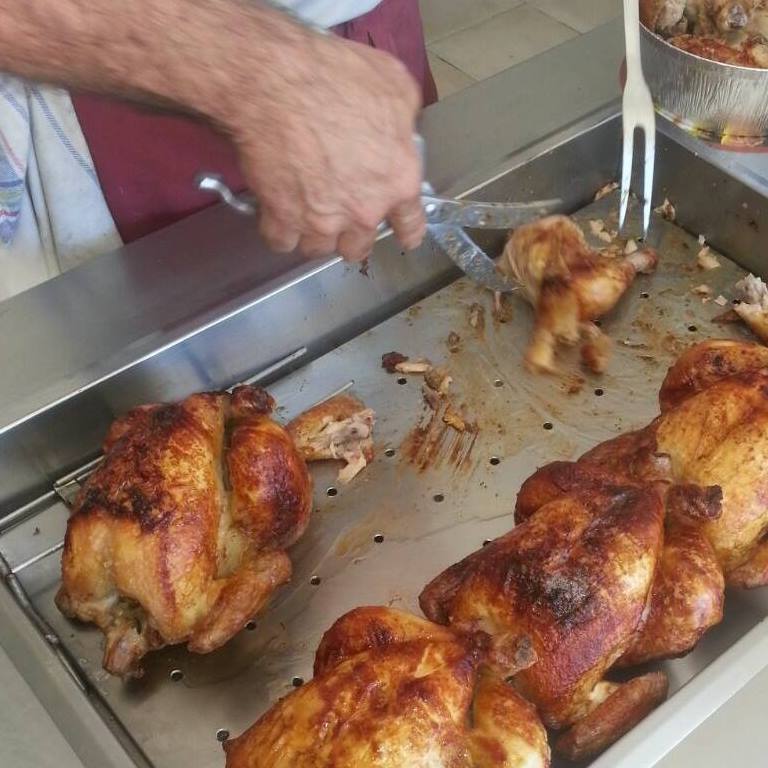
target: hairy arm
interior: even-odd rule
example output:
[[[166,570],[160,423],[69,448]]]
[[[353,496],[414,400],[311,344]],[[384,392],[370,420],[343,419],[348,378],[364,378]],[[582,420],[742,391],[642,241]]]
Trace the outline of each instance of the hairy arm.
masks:
[[[420,168],[411,140],[418,103],[416,86],[399,62],[384,53],[310,31],[265,3],[243,0],[0,0],[0,69],[26,77],[182,109],[205,117],[231,136],[238,147],[245,176],[261,204],[261,230],[269,244],[281,251],[298,246],[309,255],[324,255],[337,250],[348,258],[364,258],[372,247],[377,223],[387,216],[406,247],[415,247],[423,235],[423,218],[418,201]]]

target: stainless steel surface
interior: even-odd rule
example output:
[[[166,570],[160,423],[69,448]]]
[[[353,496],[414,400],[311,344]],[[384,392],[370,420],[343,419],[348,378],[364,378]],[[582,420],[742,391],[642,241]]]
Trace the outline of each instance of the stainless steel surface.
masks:
[[[531,312],[521,299],[508,296],[509,320],[505,324],[491,319],[492,296],[461,279],[272,385],[285,420],[353,380],[353,391],[378,412],[376,461],[349,487],[335,486],[336,466],[315,466],[316,512],[306,537],[291,551],[296,568],[293,584],[281,592],[270,611],[218,653],[197,657],[175,647],[151,655],[144,680],[126,686],[100,669],[101,639],[98,632],[66,621],[52,605],[59,575],[58,556],[43,558],[18,574],[34,605],[77,664],[91,689],[155,767],[219,766],[222,760],[217,732],[239,733],[277,698],[291,691],[294,679],[310,677],[313,653],[323,631],[344,611],[361,604],[391,604],[417,611],[417,593],[435,573],[510,527],[515,494],[522,480],[545,461],[573,457],[602,439],[647,422],[657,410],[655,396],[667,366],[687,343],[711,334],[710,318],[721,308],[703,303],[689,290],[702,279],[694,266],[698,240],[669,223],[656,221],[663,258],[657,275],[640,279],[603,327],[617,341],[615,356],[605,377],[586,376],[574,389],[574,379],[533,376],[523,371],[522,356],[531,328]],[[764,590],[728,596],[727,617],[688,658],[666,664],[674,691],[691,700],[684,712],[673,697],[655,716],[658,723],[684,718],[689,728],[719,705],[725,686],[706,686],[706,669],[768,614],[768,595]],[[418,379],[401,382],[381,369],[380,355],[393,349],[446,365],[454,378],[457,401],[480,426],[476,438],[452,432],[424,410]],[[67,510],[58,500],[1,535],[0,548],[11,568],[59,541],[66,523]],[[649,745],[628,749],[623,741],[597,765],[647,766],[639,757]],[[723,267],[707,277],[714,291],[726,294],[743,272],[722,257]],[[581,221],[599,217],[615,227],[617,199],[614,194],[578,214]],[[662,740],[654,733],[654,753],[663,755],[686,731],[667,729]],[[486,307],[485,329],[475,330],[468,323],[470,306],[477,301]],[[452,331],[463,338],[458,352],[450,353],[445,342]],[[574,354],[563,359],[563,368],[578,371]]]
[[[428,237],[479,287],[501,293],[511,293],[518,289],[517,284],[502,274],[497,268],[495,261],[490,258],[487,253],[475,243],[464,230],[458,227],[441,225],[429,225],[428,230]]]
[[[655,115],[653,103],[649,89],[644,77],[640,46],[640,34],[639,3],[635,0],[623,0],[627,74],[622,103],[623,139],[622,167],[620,193],[619,229],[623,232],[627,213],[632,179],[635,134],[640,130],[644,137],[643,186],[643,213],[642,217],[643,229],[643,237],[647,237],[650,221],[655,159]]]
[[[644,27],[641,31],[641,42],[645,72],[657,108],[660,113],[685,129],[705,139],[726,144],[763,144],[768,136],[768,70],[743,67],[711,61],[678,49]]]

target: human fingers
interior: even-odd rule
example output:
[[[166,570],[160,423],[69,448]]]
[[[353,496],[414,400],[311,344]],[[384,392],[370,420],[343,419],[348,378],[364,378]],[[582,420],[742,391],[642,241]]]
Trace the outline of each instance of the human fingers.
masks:
[[[288,221],[287,217],[281,215],[268,208],[261,208],[260,213],[259,231],[262,238],[269,248],[277,253],[290,253],[296,249],[300,241],[300,231],[296,225]]]
[[[426,219],[420,197],[416,197],[396,206],[389,215],[388,219],[396,236],[404,248],[410,250],[417,248],[423,240],[426,230]]]
[[[369,256],[375,243],[377,235],[377,230],[368,228],[356,227],[342,233],[338,241],[337,249],[339,254],[346,260],[355,262],[363,260]]]

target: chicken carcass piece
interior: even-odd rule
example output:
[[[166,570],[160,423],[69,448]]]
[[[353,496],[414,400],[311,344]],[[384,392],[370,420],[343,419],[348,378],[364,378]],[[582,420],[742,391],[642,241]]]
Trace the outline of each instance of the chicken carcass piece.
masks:
[[[593,322],[613,308],[639,273],[650,273],[656,268],[658,257],[652,250],[639,250],[623,258],[609,258],[590,248],[580,227],[566,216],[552,216],[518,228],[510,236],[502,258],[501,268],[521,284],[535,312],[534,332],[526,354],[526,363],[531,370],[539,372],[556,372],[555,353],[558,344],[576,345],[580,341],[585,342],[582,351],[585,364],[596,372],[602,372],[607,364],[609,340]]]
[[[444,572],[425,588],[419,601],[428,618],[462,631],[482,630],[490,635],[496,648],[522,635],[530,638],[537,661],[514,677],[515,687],[535,704],[548,728],[569,729],[555,745],[569,758],[580,758],[597,753],[621,736],[666,696],[666,679],[657,672],[622,685],[604,681],[604,674],[629,649],[643,621],[662,547],[664,510],[661,492],[654,486],[613,483],[587,470],[575,470],[563,483],[563,491],[534,511],[526,522]]]
[[[98,625],[106,637],[103,665],[108,672],[125,677],[141,676],[141,659],[148,651],[172,644],[186,643],[189,650],[205,654],[224,644],[265,606],[275,589],[289,579],[292,565],[284,550],[299,538],[308,524],[312,497],[311,480],[304,461],[283,428],[270,419],[274,400],[263,390],[243,386],[229,393],[195,394],[180,403],[139,407],[114,423],[104,445],[105,459],[83,485],[68,523],[62,562],[62,585],[55,601],[65,615]]]
[[[459,633],[394,609],[370,607],[356,609],[338,620],[324,636],[316,654],[314,679],[278,702],[243,735],[225,744],[227,768],[328,768],[347,765],[357,768],[546,768],[549,764],[549,750],[545,731],[533,707],[483,665],[488,653],[488,638],[482,632]]]
[[[375,412],[367,407],[358,399],[348,394],[341,394],[311,408],[289,423],[286,428],[299,450],[307,461],[330,460],[341,460],[346,463],[337,476],[340,482],[348,483],[373,460],[373,429],[375,421]]]
[[[736,284],[737,294],[741,301],[733,307],[735,312],[761,341],[768,344],[768,287],[760,278],[751,274]]]

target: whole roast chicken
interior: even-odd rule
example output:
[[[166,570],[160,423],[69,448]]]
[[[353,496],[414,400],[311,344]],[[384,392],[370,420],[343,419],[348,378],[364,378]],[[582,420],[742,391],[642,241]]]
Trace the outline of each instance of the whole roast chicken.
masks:
[[[284,429],[269,418],[275,403],[264,390],[243,385],[232,392],[195,394],[180,403],[141,406],[114,422],[104,444],[105,459],[85,482],[68,523],[62,562],[62,585],[55,601],[65,615],[96,624],[105,635],[104,668],[125,678],[142,675],[141,658],[148,652],[166,645],[186,643],[189,650],[205,654],[223,645],[266,605],[274,591],[291,577],[291,563],[285,550],[301,536],[309,521],[313,490],[306,464]]]
[[[325,634],[316,653],[314,679],[278,702],[240,737],[225,743],[227,768],[335,768],[339,766],[367,768],[545,768],[550,764],[546,733],[533,707],[487,665],[490,654],[489,638],[481,631],[462,632],[442,627],[401,611],[380,607],[357,608],[341,618]],[[506,672],[515,672],[515,659],[508,656],[503,665]]]
[[[612,479],[587,467],[571,464],[555,480],[556,492],[540,483],[521,492],[520,506],[528,518],[508,533],[445,571],[429,584],[419,597],[423,611],[430,619],[465,632],[482,630],[492,636],[493,647],[506,646],[518,637],[529,637],[536,662],[516,675],[515,688],[535,704],[546,726],[563,731],[554,748],[570,759],[581,759],[599,752],[632,727],[666,696],[667,683],[663,673],[650,673],[621,684],[606,681],[605,674],[631,648],[643,621],[663,552],[664,506],[662,490],[654,486]]]
[[[597,374],[606,370],[610,352],[610,341],[594,321],[611,311],[632,283],[638,273],[649,273],[656,270],[658,255],[650,249],[639,250],[626,256],[611,257],[589,247],[580,227],[567,216],[552,216],[520,227],[511,234],[501,259],[500,269],[514,277],[521,285],[535,312],[535,324],[525,357],[526,367],[535,372],[557,372],[555,354],[559,344],[572,346],[581,343],[583,363]]]

